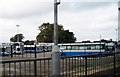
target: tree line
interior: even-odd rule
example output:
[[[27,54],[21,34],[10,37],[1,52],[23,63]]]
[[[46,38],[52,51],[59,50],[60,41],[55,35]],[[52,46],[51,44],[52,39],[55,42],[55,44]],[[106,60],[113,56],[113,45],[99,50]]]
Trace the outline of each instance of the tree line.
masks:
[[[40,31],[36,37],[37,42],[40,43],[53,43],[54,33],[54,24],[52,23],[43,23],[42,25],[38,26],[39,31]],[[58,25],[58,43],[74,43],[76,40],[76,38],[73,32],[68,31],[70,30],[65,30],[63,27],[63,25]],[[18,36],[19,38],[19,42],[20,42],[24,42],[22,40],[24,39],[22,38],[26,38],[22,35],[24,34],[17,34],[9,39],[11,40],[9,41],[13,42],[17,42]],[[32,44],[35,42],[33,41],[25,40],[27,41],[24,41],[25,44]]]

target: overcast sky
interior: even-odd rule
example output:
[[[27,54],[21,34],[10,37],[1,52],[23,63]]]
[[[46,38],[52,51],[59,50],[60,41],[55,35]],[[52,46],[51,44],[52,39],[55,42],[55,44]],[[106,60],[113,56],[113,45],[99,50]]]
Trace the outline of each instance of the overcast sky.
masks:
[[[59,5],[58,24],[62,24],[66,30],[68,29],[74,33],[76,38],[77,38],[77,41],[90,40],[99,40],[100,38],[100,34],[102,39],[110,39],[116,40],[116,30],[118,26],[118,0],[83,0],[85,1],[77,0],[62,0],[61,4]],[[17,29],[16,25],[20,25],[19,29],[19,33],[21,33],[25,36],[24,40],[35,40],[35,39],[39,32],[38,30],[38,26],[39,26],[43,23],[49,22],[52,23],[54,22],[54,18],[53,7],[54,9],[53,2],[55,1],[51,0],[43,0],[45,1],[37,0],[0,0],[0,43],[5,42],[10,42],[9,39],[17,33]]]

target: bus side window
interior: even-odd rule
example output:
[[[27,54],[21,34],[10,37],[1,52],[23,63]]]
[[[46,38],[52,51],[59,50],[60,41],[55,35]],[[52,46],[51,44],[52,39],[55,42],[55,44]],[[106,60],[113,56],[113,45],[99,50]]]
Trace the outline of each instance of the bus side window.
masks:
[[[112,51],[115,51],[114,45],[112,48]]]
[[[106,51],[109,51],[108,47],[106,47]]]
[[[2,48],[2,52],[5,52],[5,48]]]

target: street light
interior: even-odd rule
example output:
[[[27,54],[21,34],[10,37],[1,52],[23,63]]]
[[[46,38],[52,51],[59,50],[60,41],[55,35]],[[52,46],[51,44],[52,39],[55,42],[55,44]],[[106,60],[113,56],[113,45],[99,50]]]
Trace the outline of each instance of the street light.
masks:
[[[100,54],[101,52],[101,34],[100,36]]]
[[[19,42],[19,29],[20,25],[16,25],[17,29],[17,42]]]
[[[59,5],[61,1],[59,0],[54,0],[54,3],[58,5],[58,3]]]
[[[59,1],[55,0],[54,1],[54,44],[52,52],[52,77],[60,77],[60,56],[58,44],[58,25],[57,16],[58,10],[57,12],[57,7],[60,3],[60,0]]]
[[[119,30],[115,29],[116,33],[116,43],[117,41],[117,31]]]

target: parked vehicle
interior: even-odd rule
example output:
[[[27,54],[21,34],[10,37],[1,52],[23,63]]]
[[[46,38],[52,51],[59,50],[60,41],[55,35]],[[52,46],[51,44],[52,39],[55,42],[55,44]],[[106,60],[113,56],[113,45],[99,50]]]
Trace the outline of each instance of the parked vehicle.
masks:
[[[114,51],[114,43],[97,43],[91,42],[93,43],[69,43],[59,44],[60,48],[60,52],[61,56],[76,56],[81,55],[96,54],[104,54],[109,53]]]

